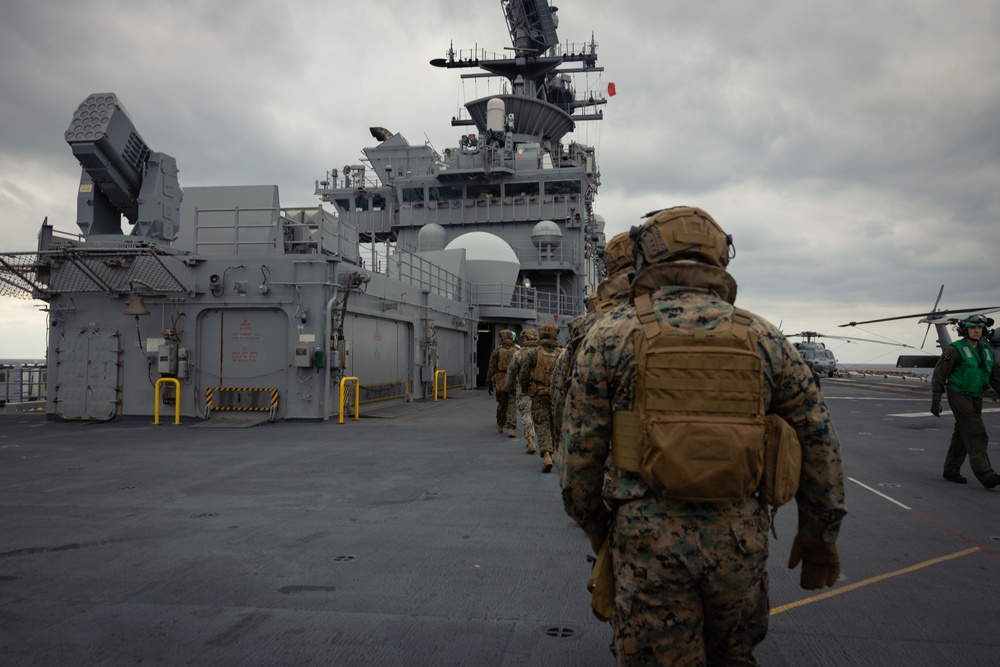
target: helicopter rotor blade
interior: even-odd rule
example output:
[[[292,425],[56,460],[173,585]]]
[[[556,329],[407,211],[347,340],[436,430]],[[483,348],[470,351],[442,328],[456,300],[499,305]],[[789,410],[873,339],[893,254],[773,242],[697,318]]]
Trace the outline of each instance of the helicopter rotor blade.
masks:
[[[876,319],[865,321],[854,321],[837,326],[843,327],[897,320],[946,315],[954,313],[962,313],[979,312],[986,313],[1000,310],[1000,306],[994,307],[955,309],[940,310],[936,311]]]
[[[935,302],[934,306],[932,307],[932,311],[937,311],[937,308],[943,294],[944,287],[945,287],[943,283],[939,289],[939,293]]]
[[[921,344],[920,349],[923,349],[931,327],[931,323],[928,323],[927,328],[926,328],[924,337]]]

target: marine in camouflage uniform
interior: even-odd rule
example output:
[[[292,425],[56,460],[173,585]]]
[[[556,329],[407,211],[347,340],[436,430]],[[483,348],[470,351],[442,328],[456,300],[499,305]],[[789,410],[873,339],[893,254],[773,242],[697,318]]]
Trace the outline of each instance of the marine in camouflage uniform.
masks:
[[[497,403],[496,420],[496,428],[499,433],[503,433],[505,428],[509,437],[516,437],[516,409],[514,395],[507,392],[506,387],[506,365],[501,369],[501,354],[506,352],[512,356],[516,349],[514,332],[505,328],[499,332],[500,344],[491,352],[487,374],[487,386],[490,393],[495,391]]]
[[[528,349],[523,358],[518,380],[522,390],[532,398],[532,415],[536,432],[539,453],[543,460],[541,471],[545,473],[550,472],[554,464],[553,453],[552,419],[550,390],[551,382],[551,366],[544,380],[535,380],[535,367],[542,366],[539,356],[555,356],[557,348],[558,328],[553,324],[543,324],[539,332],[538,345]]]
[[[641,330],[635,305],[629,303],[612,310],[586,333],[573,367],[563,424],[561,474],[564,509],[587,533],[595,550],[609,538],[615,578],[612,649],[619,665],[757,665],[751,651],[766,636],[769,611],[767,570],[769,513],[758,493],[734,503],[697,503],[656,497],[638,474],[615,468],[611,458],[612,428],[615,412],[632,410],[636,382],[635,333]],[[835,543],[845,510],[843,468],[838,439],[827,407],[807,365],[776,327],[760,317],[751,316],[750,329],[756,333],[765,381],[764,398],[766,411],[782,416],[795,430],[802,447],[802,467],[797,500],[798,532],[792,544],[789,568],[802,563],[800,585],[807,590],[833,585],[839,574],[839,558]],[[656,212],[636,233],[636,272],[631,294],[649,294],[656,319],[684,329],[711,329],[732,322],[737,285],[726,270],[731,240],[705,212],[687,208]]]
[[[532,414],[532,399],[527,393],[523,392],[517,380],[519,371],[522,364],[522,356],[526,349],[537,345],[538,333],[533,329],[524,329],[522,333],[522,347],[515,352],[507,371],[506,386],[507,392],[516,396],[517,413],[522,425],[522,429],[526,440],[526,454],[532,454],[536,453],[536,434]]]
[[[943,477],[951,482],[967,483],[967,479],[961,475],[960,470],[967,456],[974,475],[985,488],[990,489],[1000,484],[1000,476],[993,469],[987,452],[988,436],[982,416],[983,389],[988,385],[1000,393],[1000,366],[996,362],[992,347],[983,340],[983,335],[993,323],[993,319],[982,315],[969,315],[957,324],[961,339],[948,345],[936,365],[932,377],[932,415],[939,417],[941,413],[941,397],[944,392],[955,418],[955,425],[944,463]]]
[[[569,342],[557,361],[553,372],[551,385],[553,424],[555,433],[562,433],[562,419],[569,382],[569,374],[578,349],[584,335],[595,322],[612,309],[628,300],[629,294],[631,273],[634,267],[633,244],[629,232],[624,232],[613,237],[606,245],[602,257],[608,277],[598,285],[597,290],[586,298],[586,314],[575,318],[569,325]],[[557,454],[561,448],[557,439],[555,446]]]

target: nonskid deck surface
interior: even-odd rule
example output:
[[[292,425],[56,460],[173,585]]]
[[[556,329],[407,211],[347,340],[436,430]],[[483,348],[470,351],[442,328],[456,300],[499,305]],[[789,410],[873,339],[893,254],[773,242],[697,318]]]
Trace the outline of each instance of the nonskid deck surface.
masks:
[[[99,664],[440,665],[608,665],[610,628],[594,620],[587,605],[587,540],[562,511],[556,475],[539,473],[540,458],[523,454],[523,441],[498,435],[493,427],[495,400],[482,391],[462,391],[436,403],[409,404],[348,423],[274,424],[248,429],[207,429],[129,422],[87,425],[47,422],[38,416],[0,416],[0,660],[4,665]],[[795,507],[783,508],[777,515],[778,540],[771,540],[771,627],[756,654],[761,665],[995,665],[1000,643],[995,622],[1000,594],[1000,492],[983,490],[966,467],[967,486],[941,480],[941,465],[953,421],[928,415],[929,386],[852,379],[822,382],[844,446],[849,513],[839,542],[844,574],[838,586],[819,595],[801,590],[785,563],[794,532]],[[1000,412],[985,413],[992,436],[1000,435]]]

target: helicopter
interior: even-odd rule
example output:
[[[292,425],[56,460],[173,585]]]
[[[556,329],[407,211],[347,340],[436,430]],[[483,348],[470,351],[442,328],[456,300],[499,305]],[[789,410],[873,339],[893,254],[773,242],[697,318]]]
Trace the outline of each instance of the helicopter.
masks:
[[[826,375],[833,378],[837,370],[837,359],[831,350],[827,349],[825,344],[813,339],[824,338],[836,339],[851,343],[856,342],[865,342],[897,345],[894,343],[864,338],[839,336],[824,334],[812,331],[804,331],[799,333],[786,335],[787,338],[804,337],[806,341],[796,342],[793,345],[816,376]]]
[[[974,315],[986,315],[1000,310],[1000,306],[953,309],[938,309],[945,285],[942,285],[934,305],[930,312],[911,314],[843,324],[837,326],[844,327],[898,320],[920,318],[917,322],[928,324],[920,349],[924,348],[931,325],[935,327],[938,339],[937,345],[941,351],[953,342],[948,326],[954,325],[957,331],[959,322],[966,317]],[[941,355],[926,355],[900,355],[897,360],[896,368],[934,368]],[[982,340],[994,348],[995,353],[1000,354],[1000,332],[992,328],[993,318],[987,318],[987,325],[983,333]]]

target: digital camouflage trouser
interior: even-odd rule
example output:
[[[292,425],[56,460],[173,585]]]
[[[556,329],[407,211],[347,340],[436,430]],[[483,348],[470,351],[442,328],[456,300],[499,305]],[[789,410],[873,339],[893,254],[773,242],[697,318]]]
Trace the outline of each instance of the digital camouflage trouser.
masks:
[[[532,402],[531,409],[539,455],[543,457],[546,453],[551,455],[553,451],[552,418],[550,398],[547,394],[530,397]]]
[[[497,425],[505,428],[516,429],[516,409],[514,397],[505,391],[497,390],[496,395],[497,404],[496,421]]]
[[[769,611],[767,561],[767,533],[769,522],[764,504],[755,497],[734,504],[716,505],[679,502],[650,497],[623,503],[617,508],[611,531],[611,546],[616,582],[613,618],[613,648],[619,665],[670,665],[675,667],[757,665],[752,654],[754,646],[763,640],[767,632]]]
[[[522,424],[523,434],[526,439],[536,440],[536,433],[532,413],[532,398],[522,391],[518,385],[516,401],[517,411]]]

